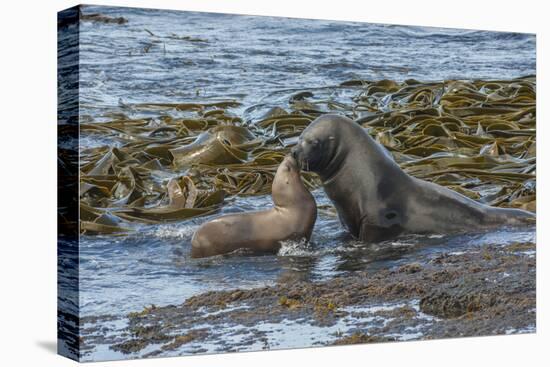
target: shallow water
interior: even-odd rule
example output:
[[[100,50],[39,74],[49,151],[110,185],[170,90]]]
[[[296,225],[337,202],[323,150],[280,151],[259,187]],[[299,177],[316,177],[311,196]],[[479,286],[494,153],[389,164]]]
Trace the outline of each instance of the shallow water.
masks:
[[[289,278],[315,281],[324,280],[358,270],[375,271],[380,268],[396,267],[425,255],[451,251],[456,252],[465,251],[483,244],[508,244],[516,242],[535,242],[534,228],[518,229],[508,229],[492,232],[463,235],[433,235],[429,236],[409,235],[378,244],[367,245],[350,238],[342,228],[337,217],[320,213],[315,226],[311,244],[286,242],[277,255],[258,256],[237,254],[201,259],[190,259],[191,237],[199,224],[223,213],[241,211],[260,210],[272,205],[270,197],[263,196],[247,200],[241,199],[227,206],[218,214],[181,223],[143,226],[136,234],[117,238],[101,236],[85,236],[81,238],[80,254],[81,286],[80,303],[82,316],[127,313],[152,305],[180,304],[188,297],[206,291],[258,287]],[[328,200],[321,189],[314,192],[316,201],[321,204]]]
[[[131,103],[206,101],[216,99],[236,99],[244,104],[232,111],[252,122],[269,107],[284,105],[294,91],[335,85],[353,78],[405,80],[413,77],[424,81],[457,78],[505,79],[535,73],[535,35],[341,22],[102,7],[84,7],[85,14],[95,12],[128,19],[128,24],[119,25],[85,22],[81,23],[80,72],[81,120],[109,121],[108,112],[123,112],[132,118],[143,114],[126,106]],[[374,271],[379,268],[396,266],[427,253],[462,251],[485,244],[535,241],[534,228],[452,236],[409,236],[369,247],[348,237],[334,214],[321,210],[310,245],[287,243],[275,256],[227,256],[196,260],[189,257],[191,235],[200,224],[213,217],[205,217],[174,224],[136,226],[136,233],[124,237],[82,236],[80,251],[80,316],[127,313],[151,305],[181,304],[188,297],[205,291],[262,286],[287,277],[317,281],[359,270]],[[272,204],[269,196],[233,199],[219,214],[264,209]],[[81,148],[114,143],[95,136],[83,136]],[[97,358],[115,358],[115,353],[100,348],[93,353]],[[321,189],[313,192],[319,205],[330,204]],[[300,346],[310,342],[304,339],[300,344],[279,345],[285,347]],[[294,330],[290,325],[284,325],[286,335]],[[270,342],[278,345],[283,342],[275,336]],[[332,96],[335,100],[349,98],[345,95]],[[300,328],[296,328],[296,340],[300,340]]]

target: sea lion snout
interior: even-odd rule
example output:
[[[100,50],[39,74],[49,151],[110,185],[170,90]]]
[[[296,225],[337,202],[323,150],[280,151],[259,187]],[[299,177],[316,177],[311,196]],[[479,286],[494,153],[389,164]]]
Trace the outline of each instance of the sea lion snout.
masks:
[[[314,136],[307,136],[309,135],[314,135],[303,132],[295,146],[291,150],[290,154],[295,161],[298,168],[307,172],[311,171],[316,172],[321,168],[323,157],[323,142],[318,138]]]
[[[290,154],[290,155],[294,161],[297,168],[299,169],[308,171],[308,166],[306,162],[308,160],[306,151],[305,151],[303,146],[304,144],[303,140],[300,138],[296,145],[291,149]]]
[[[297,144],[292,148],[290,152],[290,156],[294,161],[297,167],[300,168],[301,168],[300,161],[300,154],[299,149],[300,151],[299,144]]]
[[[298,156],[299,145],[295,145],[291,150],[290,152],[290,156],[296,160],[297,160]]]
[[[291,155],[286,155],[283,161],[290,169],[295,170],[299,169],[299,167],[297,159],[291,154]]]

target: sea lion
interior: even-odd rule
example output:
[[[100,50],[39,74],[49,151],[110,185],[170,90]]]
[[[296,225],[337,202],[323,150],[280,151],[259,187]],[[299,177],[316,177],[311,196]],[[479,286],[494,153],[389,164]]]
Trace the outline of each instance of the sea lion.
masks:
[[[482,204],[444,187],[410,176],[400,168],[386,149],[369,136],[367,132],[358,124],[346,117],[337,115],[323,115],[314,120],[302,133],[291,153],[303,170],[315,172],[320,176],[324,190],[335,206],[342,223],[354,237],[367,242],[375,242],[391,238],[402,233],[442,233],[459,232],[476,230],[503,225],[518,225],[534,219],[534,214],[518,209],[497,208]]]
[[[286,156],[278,168],[272,184],[272,198],[275,206],[269,210],[235,214],[222,216],[204,224],[193,234],[191,256],[195,258],[210,256],[232,252],[238,249],[247,249],[257,253],[275,253],[279,250],[281,241],[290,240],[309,240],[317,217],[317,210],[314,198],[304,185],[301,179],[297,162],[290,156]]]

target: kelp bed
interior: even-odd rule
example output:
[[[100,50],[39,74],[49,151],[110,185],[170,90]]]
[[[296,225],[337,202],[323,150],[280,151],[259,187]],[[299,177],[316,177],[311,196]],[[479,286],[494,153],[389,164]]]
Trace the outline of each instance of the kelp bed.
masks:
[[[401,167],[413,176],[441,184],[472,198],[494,206],[515,207],[536,211],[536,82],[533,76],[510,80],[422,82],[410,79],[403,82],[352,80],[336,86],[293,92],[281,106],[274,106],[262,116],[245,120],[233,112],[242,109],[238,101],[219,101],[179,103],[147,103],[121,106],[121,112],[105,114],[103,122],[88,120],[80,124],[81,137],[97,137],[107,141],[103,146],[84,148],[80,150],[80,232],[86,234],[123,234],[135,229],[135,223],[157,223],[181,221],[214,213],[233,198],[270,194],[272,180],[278,165],[306,126],[318,116],[327,113],[343,114],[355,120],[391,152]],[[320,183],[314,174],[303,172],[303,179],[308,188],[315,189]]]

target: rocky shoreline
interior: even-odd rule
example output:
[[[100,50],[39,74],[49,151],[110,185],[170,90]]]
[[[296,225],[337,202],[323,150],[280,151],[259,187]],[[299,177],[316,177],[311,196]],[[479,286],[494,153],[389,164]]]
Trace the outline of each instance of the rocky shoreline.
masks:
[[[306,325],[325,334],[322,340],[310,343],[305,339],[300,346],[331,345],[506,334],[535,331],[536,315],[536,274],[535,243],[528,242],[475,247],[465,252],[450,252],[426,256],[400,266],[371,272],[357,272],[320,282],[309,282],[301,280],[281,279],[277,284],[260,288],[208,292],[189,298],[182,305],[151,306],[123,317],[109,316],[83,318],[84,331],[81,341],[84,350],[90,351],[98,345],[108,345],[111,350],[129,357],[239,351],[261,345],[263,349],[284,348],[286,344],[274,344],[271,335],[275,331],[285,332],[290,322],[299,327]],[[261,325],[281,325],[280,329],[266,329]]]

